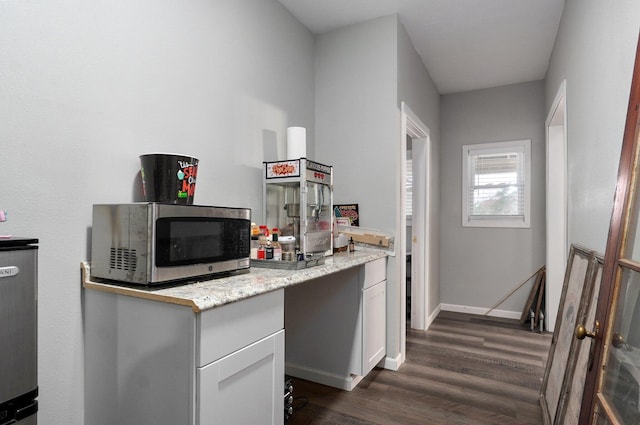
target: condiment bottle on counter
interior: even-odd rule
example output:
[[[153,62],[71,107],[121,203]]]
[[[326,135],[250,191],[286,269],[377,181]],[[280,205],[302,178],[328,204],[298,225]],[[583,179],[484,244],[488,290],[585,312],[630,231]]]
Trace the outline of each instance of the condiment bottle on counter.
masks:
[[[260,260],[265,260],[266,258],[266,247],[267,243],[266,238],[262,233],[259,237],[259,243],[257,251],[257,259]]]
[[[268,260],[273,260],[274,251],[272,243],[268,238],[266,242],[265,253],[265,259]]]
[[[282,261],[296,261],[295,252],[295,237],[291,236],[278,236],[278,242],[282,249]]]
[[[278,240],[279,238],[279,232],[278,228],[273,228],[272,231],[272,236],[273,256],[273,260],[277,260],[278,261],[282,260],[282,248]]]
[[[250,259],[258,259],[259,240],[259,236],[251,236],[250,249]]]
[[[355,250],[355,244],[353,238],[351,237],[348,244],[348,251],[350,252],[354,252]]]
[[[250,255],[250,259],[258,259],[259,237],[260,232],[258,227],[255,223],[251,223],[251,234]]]

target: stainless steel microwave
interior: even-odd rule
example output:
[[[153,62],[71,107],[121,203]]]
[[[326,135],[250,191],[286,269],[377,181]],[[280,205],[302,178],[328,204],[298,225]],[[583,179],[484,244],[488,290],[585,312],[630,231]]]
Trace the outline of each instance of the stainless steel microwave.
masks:
[[[191,280],[200,277],[250,268],[251,209],[192,205],[181,205],[154,203],[133,203],[127,204],[94,205],[91,250],[91,277],[143,285],[156,285],[170,282]]]

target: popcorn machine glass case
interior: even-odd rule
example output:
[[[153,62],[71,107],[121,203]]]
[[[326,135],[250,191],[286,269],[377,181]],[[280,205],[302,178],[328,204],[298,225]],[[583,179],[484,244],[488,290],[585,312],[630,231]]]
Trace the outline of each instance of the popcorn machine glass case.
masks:
[[[330,255],[332,251],[333,183],[333,167],[300,158],[300,159],[264,163],[263,198],[263,222],[270,228],[278,227],[282,236],[295,236],[296,252],[304,254],[304,260],[315,255]]]

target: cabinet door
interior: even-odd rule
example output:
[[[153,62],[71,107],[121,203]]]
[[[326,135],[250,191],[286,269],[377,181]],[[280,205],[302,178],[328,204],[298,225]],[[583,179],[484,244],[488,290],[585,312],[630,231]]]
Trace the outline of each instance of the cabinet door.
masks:
[[[369,373],[384,356],[386,352],[386,280],[385,280],[363,291],[363,376]]]
[[[284,332],[283,330],[243,348],[208,365],[198,369],[197,374],[198,381],[197,406],[199,425],[262,424],[280,425],[284,424],[284,402],[283,398],[284,380]]]

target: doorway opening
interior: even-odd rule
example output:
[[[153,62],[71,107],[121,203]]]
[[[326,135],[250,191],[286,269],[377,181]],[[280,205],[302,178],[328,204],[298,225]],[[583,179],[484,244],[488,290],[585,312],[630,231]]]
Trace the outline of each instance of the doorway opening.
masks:
[[[563,283],[568,251],[567,240],[567,192],[566,188],[567,174],[567,124],[566,101],[566,81],[562,81],[546,120],[546,283],[545,299],[547,316],[546,320],[547,330],[553,332],[555,326],[560,300]]]
[[[406,166],[405,181],[405,185],[406,193],[404,205],[405,205],[406,227],[405,243],[406,249],[406,278],[405,282],[406,290],[406,319],[410,324],[411,318],[411,267],[412,263],[411,258],[411,244],[413,239],[412,234],[413,198],[412,194],[413,190],[413,183],[412,148],[413,140],[410,136],[406,135],[406,155],[405,162]]]

